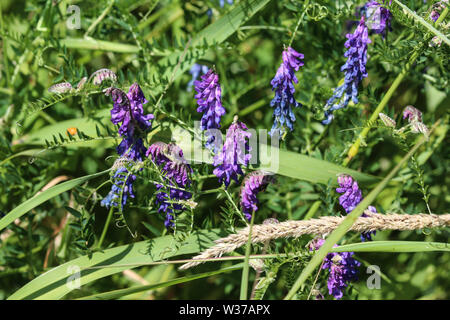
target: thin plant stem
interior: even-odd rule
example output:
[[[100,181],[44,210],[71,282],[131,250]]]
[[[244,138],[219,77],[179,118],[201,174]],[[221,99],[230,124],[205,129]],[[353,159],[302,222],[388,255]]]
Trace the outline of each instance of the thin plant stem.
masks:
[[[397,173],[409,159],[426,140],[423,136],[419,141],[402,159],[390,172],[360,203],[352,212],[348,214],[342,223],[330,234],[325,242],[313,257],[306,267],[305,267],[284,299],[289,300],[293,299],[296,293],[315,269],[323,260],[335,244],[339,241],[355,222],[358,218]],[[436,128],[437,122],[432,128],[432,130]]]
[[[249,228],[249,232],[248,241],[246,247],[245,255],[244,264],[242,275],[241,285],[240,296],[240,300],[247,300],[248,283],[249,269],[249,258],[251,251],[251,247],[252,239],[251,237],[254,220],[255,212],[253,212],[252,215]]]
[[[113,214],[113,207],[111,207],[108,214],[107,219],[104,226],[102,233],[97,246],[99,248],[101,248],[111,221]]]
[[[424,46],[428,43],[430,36],[425,36],[425,40],[424,40],[419,48],[414,51],[409,60],[398,75],[385,95],[370,117],[367,123],[372,123],[376,121],[380,113],[384,108],[387,104],[414,63],[421,53]],[[366,126],[361,132],[356,140],[350,148],[346,157],[343,162],[343,166],[347,166],[351,160],[355,157],[358,152],[360,147],[367,135],[370,129],[370,126]],[[448,8],[446,8],[439,18],[435,24],[438,25],[445,17],[448,13]]]

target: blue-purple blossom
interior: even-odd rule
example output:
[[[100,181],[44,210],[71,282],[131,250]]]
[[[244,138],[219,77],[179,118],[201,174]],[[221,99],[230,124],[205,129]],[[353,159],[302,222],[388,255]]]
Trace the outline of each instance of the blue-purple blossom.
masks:
[[[369,29],[378,34],[386,35],[387,29],[391,29],[390,23],[392,18],[392,15],[389,9],[383,7],[379,2],[375,1],[368,1],[365,6],[366,10],[365,11],[365,15],[367,19],[366,24]]]
[[[215,168],[213,172],[219,179],[219,183],[224,183],[227,188],[230,183],[232,178],[238,184],[238,175],[245,175],[241,168],[241,165],[248,166],[251,155],[249,152],[251,148],[248,141],[251,137],[251,133],[246,131],[247,129],[245,124],[237,120],[232,123],[227,131],[225,142],[221,151],[214,156],[214,163]]]
[[[363,15],[358,26],[353,34],[346,34],[347,40],[344,47],[348,48],[344,56],[348,58],[346,63],[341,67],[341,71],[345,73],[344,83],[335,89],[332,97],[327,102],[325,109],[325,119],[321,122],[324,124],[330,124],[334,117],[333,112],[336,110],[346,107],[350,101],[351,98],[356,105],[358,102],[358,87],[363,78],[368,76],[366,69],[367,57],[367,46],[371,41],[368,36],[368,29],[365,23],[365,18]]]
[[[328,283],[327,283],[329,294],[334,296],[337,299],[342,299],[345,289],[351,281],[358,281],[358,267],[362,264],[352,257],[354,253],[352,252],[340,252],[338,253],[328,253],[323,262],[322,269],[327,269],[329,272]],[[317,250],[324,244],[325,240],[320,238],[313,241],[310,246],[310,250]],[[338,247],[338,245],[334,245],[334,247]]]
[[[122,208],[127,204],[128,197],[135,198],[133,191],[132,183],[136,180],[136,175],[129,174],[128,170],[124,167],[119,167],[115,172],[113,176],[113,185],[110,192],[108,194],[101,202],[101,205],[108,208],[113,207],[119,207],[119,202],[121,196],[122,200],[121,206]]]
[[[211,68],[206,74],[201,76],[202,81],[195,81],[194,83],[197,93],[195,96],[198,105],[197,112],[203,113],[200,126],[201,130],[218,129],[221,127],[220,122],[221,118],[225,113],[225,109],[222,105],[221,98],[221,89],[218,76]],[[214,136],[207,133],[208,136],[206,144],[207,148],[213,148]]]
[[[273,115],[274,121],[272,128],[269,134],[272,136],[277,133],[280,138],[286,131],[286,127],[293,131],[293,124],[296,119],[291,107],[299,107],[302,105],[295,100],[294,94],[295,92],[294,83],[298,83],[298,80],[295,75],[295,71],[298,71],[300,66],[305,64],[300,60],[304,59],[304,55],[295,51],[295,50],[289,47],[282,53],[282,62],[271,82],[272,90],[275,91],[275,95],[273,99],[270,103],[271,107],[275,107]]]
[[[163,180],[164,184],[156,184],[157,191],[155,204],[159,205],[158,212],[166,214],[165,223],[166,228],[173,227],[175,214],[184,210],[184,206],[177,202],[190,199],[193,195],[184,189],[188,188],[191,183],[189,176],[192,170],[185,160],[181,148],[173,144],[166,144],[162,142],[156,142],[149,147],[146,153],[146,157],[150,156],[154,163],[159,167]]]
[[[354,210],[358,204],[362,201],[362,193],[356,181],[351,176],[347,175],[340,175],[338,178],[338,182],[339,186],[335,191],[342,194],[339,198],[339,204],[343,207],[347,214]],[[375,231],[371,232],[363,232],[361,235],[361,240],[364,241],[368,240],[372,240],[372,235],[374,235]],[[374,213],[377,213],[376,207],[370,206],[367,208]],[[365,217],[367,216],[364,212],[361,216]]]
[[[209,69],[207,66],[195,63],[191,68],[189,72],[192,76],[192,79],[188,82],[187,87],[187,91],[190,92],[192,91],[192,87],[194,86],[194,82],[198,79],[199,76],[207,73]]]
[[[241,207],[246,219],[249,221],[251,220],[252,214],[258,210],[257,204],[258,204],[257,194],[261,191],[265,190],[268,184],[273,181],[273,177],[264,173],[260,171],[256,171],[247,175],[243,182],[243,186],[241,189]]]
[[[114,104],[111,113],[111,120],[113,124],[120,125],[118,132],[123,138],[123,140],[117,148],[117,152],[122,156],[126,156],[133,160],[142,160],[142,156],[145,151],[142,140],[140,137],[139,131],[143,132],[151,128],[151,120],[155,117],[151,114],[144,115],[143,106],[147,101],[141,89],[137,83],[134,83],[130,88],[128,94],[117,88],[109,88],[105,90],[105,94],[112,97]],[[138,133],[134,133],[137,129]]]

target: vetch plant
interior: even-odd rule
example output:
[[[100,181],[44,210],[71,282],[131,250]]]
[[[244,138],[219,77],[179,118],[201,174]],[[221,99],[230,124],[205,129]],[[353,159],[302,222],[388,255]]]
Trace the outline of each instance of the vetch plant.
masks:
[[[135,299],[139,300],[242,299],[395,300],[448,299],[449,227],[447,176],[448,151],[449,29],[447,1],[293,1],[289,0],[193,1],[108,1],[104,7],[91,0],[78,2],[75,11],[58,2],[30,0],[20,4],[10,0],[0,5],[0,299]]]

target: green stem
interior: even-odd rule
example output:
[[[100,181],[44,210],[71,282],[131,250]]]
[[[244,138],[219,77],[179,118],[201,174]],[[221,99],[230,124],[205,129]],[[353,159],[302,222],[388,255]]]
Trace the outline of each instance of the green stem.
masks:
[[[108,214],[107,219],[104,226],[102,233],[97,246],[99,248],[101,248],[102,244],[104,240],[108,229],[113,215],[113,207],[111,207]]]
[[[255,212],[253,212],[252,215],[250,224],[249,229],[249,233],[245,254],[244,265],[242,275],[241,285],[240,296],[240,300],[247,300],[248,283],[249,269],[249,259],[251,251],[252,229],[254,221]]]
[[[430,36],[426,34],[425,39],[419,47],[413,53],[409,60],[403,68],[400,73],[396,78],[387,92],[369,119],[368,123],[372,123],[376,121],[378,117],[380,112],[383,110],[409,70],[419,56],[422,50],[421,49],[428,43]],[[361,144],[366,137],[370,129],[370,126],[366,126],[361,132],[357,139],[350,148],[348,152],[347,157],[343,162],[343,166],[347,166],[350,161],[354,158],[358,152]],[[435,24],[438,25],[442,21],[443,21],[448,13],[448,8],[446,8],[438,19]]]
[[[10,83],[10,75],[8,65],[7,48],[7,44],[6,37],[4,34],[3,18],[3,14],[1,6],[0,7],[0,30],[3,35],[2,40],[2,49],[4,64],[5,71],[6,77],[6,86],[9,87]]]
[[[84,36],[86,39],[89,35],[95,28],[104,18],[110,11],[115,1],[116,0],[111,0],[109,4],[104,10],[98,18],[90,25]]]

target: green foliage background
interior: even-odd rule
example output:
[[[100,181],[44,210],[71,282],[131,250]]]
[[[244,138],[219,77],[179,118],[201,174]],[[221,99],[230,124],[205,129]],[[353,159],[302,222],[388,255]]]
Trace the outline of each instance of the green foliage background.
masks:
[[[337,202],[336,173],[348,172],[358,179],[364,196],[393,168],[418,139],[419,135],[408,135],[402,141],[380,122],[367,123],[368,119],[402,69],[416,51],[418,57],[382,112],[402,122],[401,113],[406,105],[413,105],[423,112],[423,121],[430,127],[439,120],[429,139],[372,203],[380,212],[427,213],[425,195],[432,213],[441,214],[449,211],[448,169],[449,46],[444,43],[437,48],[427,45],[434,33],[394,3],[390,8],[393,13],[392,30],[385,38],[372,34],[368,52],[368,78],[364,79],[359,92],[360,103],[338,112],[332,124],[326,127],[321,124],[324,105],[343,76],[339,69],[345,62],[345,34],[353,31],[357,13],[364,1],[241,0],[221,8],[216,0],[14,1],[1,1],[0,156],[0,210],[12,220],[0,220],[0,298],[76,298],[145,285],[149,287],[112,294],[109,298],[142,299],[227,299],[239,297],[242,265],[231,261],[207,263],[188,271],[178,271],[175,264],[141,265],[171,258],[186,259],[211,245],[213,240],[244,226],[233,206],[239,202],[239,185],[232,184],[227,193],[221,190],[209,164],[194,164],[193,191],[197,207],[177,219],[177,232],[167,232],[154,204],[154,172],[145,173],[135,183],[137,197],[111,222],[101,249],[97,246],[109,214],[99,201],[109,192],[108,171],[116,158],[115,148],[120,141],[116,128],[109,122],[110,99],[101,93],[101,88],[89,85],[79,92],[54,96],[46,90],[53,84],[66,80],[74,85],[100,68],[109,68],[118,74],[119,87],[125,90],[134,82],[138,82],[149,101],[145,110],[156,115],[153,126],[159,129],[149,135],[148,142],[166,138],[174,126],[192,129],[194,120],[200,120],[193,91],[186,90],[193,62],[215,68],[220,77],[226,114],[222,121],[224,132],[236,114],[252,129],[270,129],[272,125],[271,90],[270,82],[281,62],[281,52],[293,37],[292,47],[305,55],[305,65],[297,74],[296,97],[304,106],[294,110],[298,121],[281,146],[280,164],[285,167],[275,182],[259,195],[260,205],[255,217],[255,225],[272,216],[280,221],[345,214]],[[379,265],[383,274],[381,290],[368,290],[365,269],[361,268],[360,281],[351,286],[344,299],[449,299],[449,252],[358,252],[355,257],[366,265]],[[278,240],[268,248],[271,253],[297,253],[298,258],[265,260],[267,291],[261,293],[265,299],[282,299],[312,256],[306,247],[310,238]],[[38,291],[48,284],[68,277],[65,264],[74,259],[91,267],[98,263],[133,264],[135,275],[124,272],[132,265],[87,272],[82,288],[73,291],[52,287]],[[448,242],[448,229],[404,232],[378,232],[374,241],[388,240]],[[404,5],[432,25],[429,15],[433,1],[403,1]],[[362,128],[372,127],[359,150],[346,169],[342,166],[349,150]],[[80,6],[81,28],[72,30],[66,24],[73,14],[67,11],[69,5]],[[26,202],[58,176],[62,180],[57,189]],[[306,299],[313,285],[312,276],[296,297]],[[339,245],[359,242],[359,234],[347,233]],[[317,282],[327,299],[326,274],[322,271]],[[447,37],[449,32],[448,19],[435,27]],[[76,127],[79,135],[70,138],[66,130]],[[322,167],[335,172],[320,177]],[[263,246],[253,246],[253,253],[261,253]],[[253,283],[255,272],[251,269],[249,280]]]

